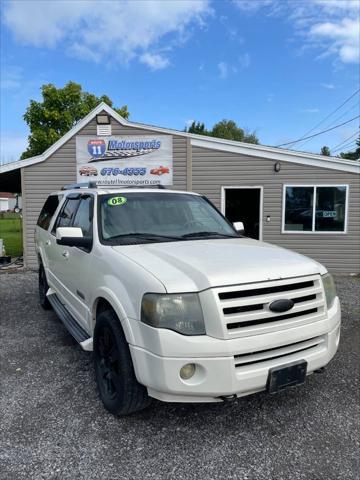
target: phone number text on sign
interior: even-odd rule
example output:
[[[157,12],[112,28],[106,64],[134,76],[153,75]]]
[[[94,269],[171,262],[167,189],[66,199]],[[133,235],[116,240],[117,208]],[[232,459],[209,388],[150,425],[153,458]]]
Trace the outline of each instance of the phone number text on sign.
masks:
[[[146,174],[146,168],[128,168],[128,167],[123,169],[119,168],[113,168],[107,167],[101,169],[100,173],[102,176],[106,176],[115,175],[113,176],[122,175],[136,175],[134,176],[140,175],[142,176]]]

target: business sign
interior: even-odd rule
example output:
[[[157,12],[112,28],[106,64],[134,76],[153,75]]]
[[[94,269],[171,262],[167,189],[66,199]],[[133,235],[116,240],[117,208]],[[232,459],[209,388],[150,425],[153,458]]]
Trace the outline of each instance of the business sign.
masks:
[[[81,136],[76,137],[77,182],[83,182],[87,180],[95,181],[99,185],[115,186],[120,185],[172,185],[173,177],[172,137],[163,135],[153,136],[113,136],[109,137]]]
[[[337,214],[336,215],[336,211],[325,211],[325,210],[321,213],[323,213],[323,217],[326,218],[336,218]]]

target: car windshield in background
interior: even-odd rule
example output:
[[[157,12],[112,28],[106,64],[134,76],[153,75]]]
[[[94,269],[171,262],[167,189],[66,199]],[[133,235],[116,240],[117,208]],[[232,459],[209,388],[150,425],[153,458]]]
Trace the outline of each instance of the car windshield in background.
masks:
[[[203,198],[195,195],[152,192],[123,192],[99,196],[99,236],[103,243],[114,245],[188,240],[210,238],[238,238],[237,234],[233,228],[219,213],[216,209]]]

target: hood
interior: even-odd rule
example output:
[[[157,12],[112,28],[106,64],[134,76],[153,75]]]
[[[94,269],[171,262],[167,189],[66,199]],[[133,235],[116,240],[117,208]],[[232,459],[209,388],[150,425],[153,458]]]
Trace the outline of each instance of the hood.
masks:
[[[112,248],[119,253],[123,254],[154,275],[157,279],[161,281],[169,293],[199,291],[214,287],[271,280],[322,273],[326,272],[325,268],[313,260],[297,253],[269,244],[246,238],[238,238],[236,239],[195,240],[179,242],[168,242],[126,246],[116,246]]]

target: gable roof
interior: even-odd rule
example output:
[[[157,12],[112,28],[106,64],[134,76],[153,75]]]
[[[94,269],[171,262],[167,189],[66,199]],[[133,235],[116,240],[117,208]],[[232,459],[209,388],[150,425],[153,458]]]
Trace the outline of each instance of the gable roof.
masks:
[[[3,165],[0,165],[0,174],[8,171],[26,167],[45,161],[51,155],[75,135],[100,113],[104,111],[107,113],[123,126],[154,131],[160,133],[186,137],[190,139],[192,146],[199,147],[251,156],[259,157],[265,159],[295,163],[360,174],[360,163],[355,161],[290,150],[229,140],[213,137],[208,137],[196,134],[144,124],[129,121],[118,114],[113,108],[102,102],[41,155]]]

